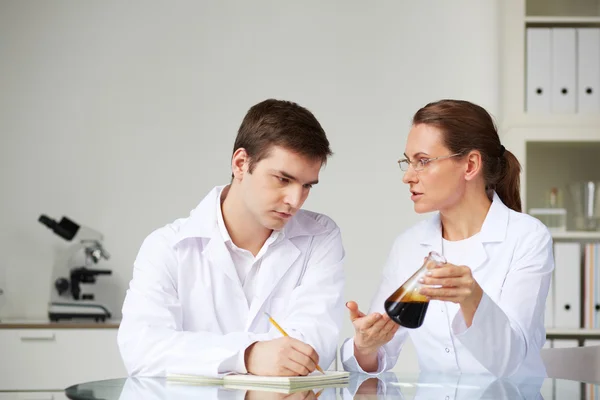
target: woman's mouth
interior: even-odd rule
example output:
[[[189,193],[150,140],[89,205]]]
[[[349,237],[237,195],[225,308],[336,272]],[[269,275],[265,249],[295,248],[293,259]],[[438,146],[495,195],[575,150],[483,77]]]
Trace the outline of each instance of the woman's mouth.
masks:
[[[418,192],[414,191],[411,190],[411,200],[415,201],[419,199],[423,196],[423,193]]]

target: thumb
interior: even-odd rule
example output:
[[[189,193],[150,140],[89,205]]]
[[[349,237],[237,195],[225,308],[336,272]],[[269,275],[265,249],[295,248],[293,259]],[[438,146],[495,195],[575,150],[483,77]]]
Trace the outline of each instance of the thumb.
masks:
[[[364,317],[366,315],[365,314],[359,311],[357,303],[353,301],[346,302],[346,306],[350,312],[350,317],[351,321],[353,321],[358,318]]]

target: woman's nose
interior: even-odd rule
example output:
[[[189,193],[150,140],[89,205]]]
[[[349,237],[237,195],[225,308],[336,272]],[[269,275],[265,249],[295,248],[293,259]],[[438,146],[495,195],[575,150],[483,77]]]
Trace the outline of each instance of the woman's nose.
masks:
[[[417,180],[417,174],[412,167],[413,166],[409,166],[407,171],[405,171],[402,179],[403,183],[408,184]]]

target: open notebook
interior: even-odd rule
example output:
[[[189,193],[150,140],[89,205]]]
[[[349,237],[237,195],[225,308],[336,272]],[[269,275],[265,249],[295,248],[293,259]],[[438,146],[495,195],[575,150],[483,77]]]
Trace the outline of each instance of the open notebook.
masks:
[[[261,376],[246,374],[230,374],[219,377],[209,377],[193,375],[175,374],[167,374],[167,381],[177,383],[182,383],[202,385],[222,385],[227,388],[249,389],[262,390],[278,389],[291,390],[295,391],[305,389],[346,386],[349,380],[349,372],[343,371],[325,371],[325,374],[316,371],[306,376],[283,377],[271,376]]]

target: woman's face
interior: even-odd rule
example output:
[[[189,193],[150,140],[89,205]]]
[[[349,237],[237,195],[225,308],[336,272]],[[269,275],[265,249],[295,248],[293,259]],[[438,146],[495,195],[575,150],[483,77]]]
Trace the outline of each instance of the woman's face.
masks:
[[[424,213],[448,209],[457,204],[464,195],[466,186],[465,173],[467,169],[467,161],[460,156],[450,156],[454,154],[443,144],[441,131],[436,127],[424,124],[413,125],[409,133],[403,158],[409,161],[408,168],[404,173],[403,182],[409,185],[411,197],[414,203],[414,208],[417,213]]]

